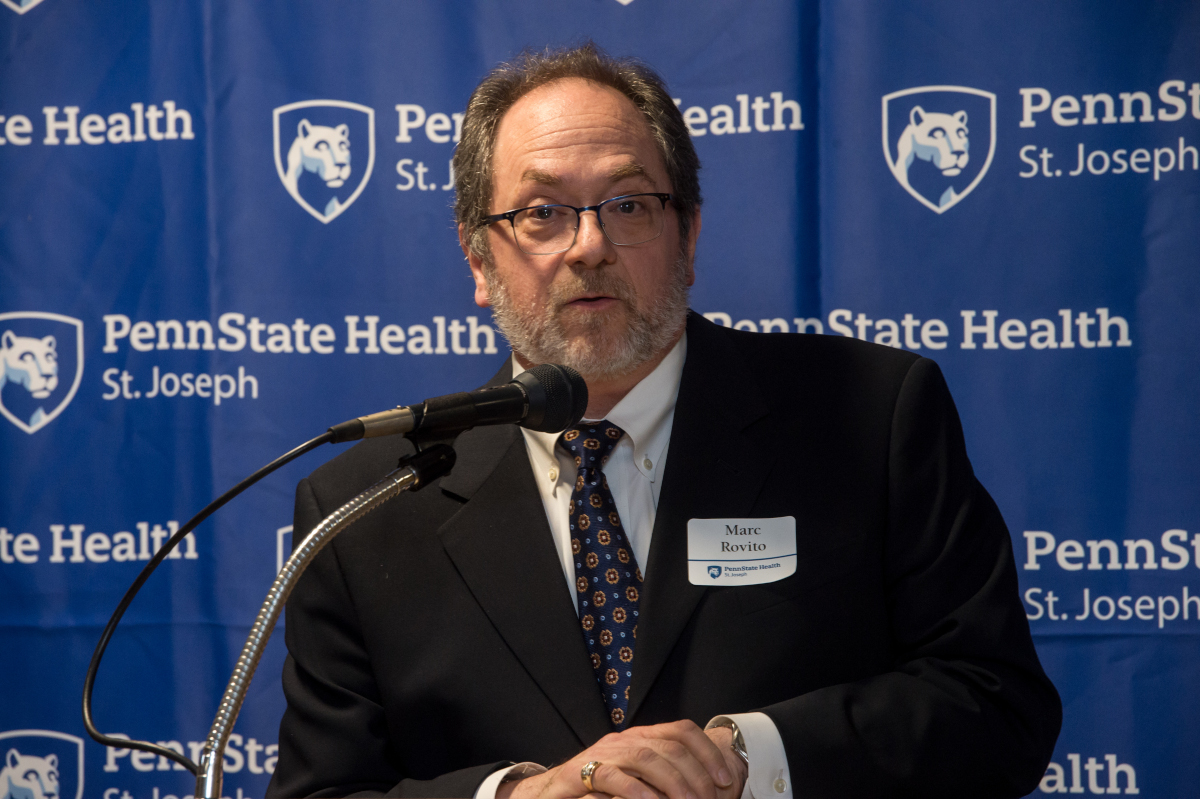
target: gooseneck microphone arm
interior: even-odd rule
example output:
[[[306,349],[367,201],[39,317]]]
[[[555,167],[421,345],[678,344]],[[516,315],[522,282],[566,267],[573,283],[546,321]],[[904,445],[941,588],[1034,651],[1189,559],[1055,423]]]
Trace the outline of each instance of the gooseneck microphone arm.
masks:
[[[317,554],[337,535],[348,526],[405,490],[417,490],[450,471],[455,459],[454,449],[441,443],[405,459],[399,468],[340,507],[318,524],[294,551],[274,581],[259,612],[228,683],[204,747],[195,792],[196,799],[221,799],[222,767],[225,750],[251,681],[266,645],[287,599],[298,580]]]
[[[506,385],[428,399],[423,403],[354,419],[336,426],[267,464],[214,500],[175,532],[152,557],[124,595],[103,630],[88,667],[83,688],[82,712],[85,729],[91,738],[110,748],[144,750],[177,763],[211,786],[215,780],[218,792],[208,799],[219,797],[222,755],[248,683],[261,654],[261,645],[252,662],[244,662],[248,650],[243,652],[210,735],[210,743],[220,740],[220,754],[201,771],[201,767],[184,754],[151,742],[112,737],[101,733],[93,721],[92,697],[100,663],[121,619],[148,578],[185,537],[225,504],[274,471],[322,445],[385,435],[404,434],[417,444],[418,454],[400,463],[400,469],[355,500],[395,478],[401,482],[382,491],[374,504],[359,511],[357,518],[405,489],[416,489],[435,477],[427,476],[442,463],[447,472],[453,462],[453,451],[445,445],[429,447],[421,452],[422,445],[454,436],[475,426],[513,423],[544,432],[558,432],[580,421],[587,406],[587,385],[573,368],[544,363],[524,372]],[[278,611],[264,628],[254,627],[265,645]],[[406,468],[426,469],[424,478],[416,470],[410,478],[402,474]],[[326,541],[351,522],[353,517],[327,536]],[[233,683],[244,683],[239,697]],[[286,593],[275,602],[280,606],[286,598]],[[222,738],[217,727],[227,726]],[[226,716],[229,724],[220,724]]]

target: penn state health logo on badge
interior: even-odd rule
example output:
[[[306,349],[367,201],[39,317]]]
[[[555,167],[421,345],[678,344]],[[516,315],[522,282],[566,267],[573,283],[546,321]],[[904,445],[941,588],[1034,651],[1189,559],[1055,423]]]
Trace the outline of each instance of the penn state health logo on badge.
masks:
[[[84,784],[84,749],[82,738],[55,731],[30,729],[0,732],[0,797],[7,799],[82,799]]]
[[[937,85],[910,88],[886,94],[882,99],[882,141],[885,158],[893,176],[910,195],[939,215],[957,204],[973,191],[987,173],[994,156],[996,137],[996,97],[994,93],[963,86]]]
[[[287,191],[298,204],[319,221],[327,224],[341,214],[360,196],[372,173],[375,157],[374,109],[360,104],[335,100],[312,100],[283,105],[273,110],[274,156],[278,174]]]
[[[0,414],[26,433],[33,434],[57,417],[73,399],[79,387],[83,372],[83,324],[81,320],[59,314],[40,312],[0,312]]]

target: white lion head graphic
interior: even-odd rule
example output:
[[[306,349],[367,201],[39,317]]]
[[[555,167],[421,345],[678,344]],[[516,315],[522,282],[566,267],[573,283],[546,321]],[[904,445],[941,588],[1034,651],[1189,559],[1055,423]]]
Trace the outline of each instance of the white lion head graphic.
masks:
[[[969,161],[969,144],[966,112],[961,110],[953,114],[933,112],[927,114],[919,105],[910,110],[910,124],[902,132],[898,146],[897,167],[906,173],[915,158],[931,162],[947,176],[958,176]]]
[[[911,195],[936,212],[941,213],[956,204],[976,186],[986,172],[994,154],[995,136],[995,94],[967,87],[949,86],[928,86],[894,92],[883,97],[884,153],[893,176]],[[978,144],[982,157],[971,158],[971,132],[968,126],[968,106],[972,108],[970,115],[977,121],[982,120]],[[907,122],[897,137],[889,132],[889,112],[897,123],[893,130],[898,129],[900,120]],[[939,106],[945,110],[929,111],[925,109]]]
[[[10,381],[24,386],[35,398],[42,399],[49,397],[58,384],[58,372],[55,336],[40,338],[18,336],[11,330],[5,330],[0,336],[0,362],[3,366],[3,372],[0,376],[0,390]]]
[[[910,187],[908,172],[915,159],[929,162],[948,178],[958,176],[969,161],[969,144],[966,112],[961,110],[953,114],[934,112],[927,113],[919,105],[913,107],[910,113],[909,122],[901,134],[897,147],[897,157],[893,168],[897,179],[906,189]],[[939,207],[954,202],[956,195],[951,185],[939,199]]]
[[[350,176],[351,170],[350,162],[351,158],[348,126],[344,124],[333,127],[312,124],[306,119],[302,119],[298,126],[298,134],[288,152],[285,184],[291,189],[295,188],[303,171],[314,172],[331,188],[340,188]]]
[[[57,756],[52,753],[44,757],[20,754],[16,748],[10,748],[5,756],[3,767],[0,771],[0,799],[59,799],[59,777]]]

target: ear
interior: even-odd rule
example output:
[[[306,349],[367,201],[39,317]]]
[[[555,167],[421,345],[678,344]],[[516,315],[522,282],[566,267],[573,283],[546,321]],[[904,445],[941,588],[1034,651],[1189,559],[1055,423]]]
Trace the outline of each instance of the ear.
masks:
[[[20,756],[17,750],[15,748],[8,750],[6,757],[6,764],[8,768],[15,769],[18,765]]]
[[[56,341],[54,336],[50,335],[43,338],[42,343],[46,346],[49,351],[55,351],[56,347]]]
[[[925,117],[925,113],[919,105],[913,108],[910,113],[910,121],[915,127],[923,124]]]
[[[6,330],[0,338],[0,347],[6,349],[10,349],[16,345],[15,334],[10,330]]]
[[[302,119],[298,126],[298,134],[302,137],[309,137],[311,130],[311,125],[307,119]]]
[[[954,119],[961,125],[966,125],[967,121],[967,113],[964,111],[960,111],[954,114]]]
[[[465,225],[460,223],[458,227],[458,233],[460,246],[468,262],[475,284],[474,301],[480,307],[486,308],[491,306],[486,279],[483,269],[483,260],[471,250],[467,237]]]
[[[45,761],[49,766],[50,768],[56,770],[58,766],[58,762],[56,754],[52,753],[45,757]]]
[[[688,262],[687,265],[687,285],[690,287],[694,285],[695,279],[694,261],[697,241],[702,227],[702,219],[700,210],[698,208],[694,214],[689,234],[687,245]]]
[[[348,138],[348,125],[343,123],[339,125],[335,128],[335,131],[339,137],[344,138]]]

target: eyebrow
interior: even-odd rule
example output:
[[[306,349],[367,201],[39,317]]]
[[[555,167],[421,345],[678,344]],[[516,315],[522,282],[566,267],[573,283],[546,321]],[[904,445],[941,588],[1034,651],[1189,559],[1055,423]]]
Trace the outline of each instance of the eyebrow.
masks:
[[[621,166],[610,172],[608,178],[610,183],[615,183],[623,179],[631,177],[643,177],[653,183],[647,171],[640,163],[635,162],[631,162]]]
[[[522,182],[527,181],[532,181],[543,185],[554,186],[561,184],[561,179],[556,175],[537,169],[529,169],[524,171],[521,178]]]

